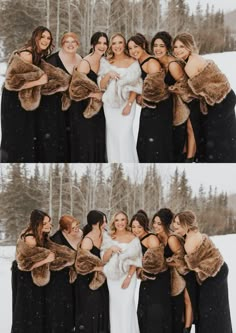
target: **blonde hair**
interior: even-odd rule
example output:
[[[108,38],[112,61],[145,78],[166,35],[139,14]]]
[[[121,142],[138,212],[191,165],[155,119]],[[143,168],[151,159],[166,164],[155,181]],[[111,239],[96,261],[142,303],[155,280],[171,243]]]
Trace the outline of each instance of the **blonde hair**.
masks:
[[[172,45],[174,46],[174,45],[176,41],[180,41],[190,53],[197,53],[199,52],[197,47],[196,44],[196,43],[192,34],[185,32],[186,33],[181,33],[176,36],[173,41]]]
[[[122,38],[124,42],[124,53],[128,56],[130,57],[129,53],[127,49],[126,40],[124,36],[123,37],[122,33],[118,32],[119,33],[114,33],[110,38],[109,42],[109,46],[107,52],[107,58],[108,60],[112,60],[114,58],[114,54],[112,50],[112,47],[113,39],[118,36]]]
[[[66,38],[71,37],[76,41],[78,46],[80,45],[80,43],[79,38],[77,34],[73,32],[67,32],[66,34],[65,32],[61,38],[61,41],[60,42],[62,47],[65,42]]]
[[[129,223],[128,216],[124,211],[120,210],[121,211],[116,212],[112,217],[111,221],[109,225],[110,233],[111,236],[115,234],[116,230],[115,225],[115,220],[117,215],[122,214],[126,217],[127,224],[126,226],[126,230],[130,230],[129,227]]]
[[[196,216],[194,212],[190,210],[186,210],[188,211],[184,211],[177,213],[174,217],[174,221],[177,216],[178,218],[181,226],[186,228],[186,229],[195,231],[198,230],[198,226]]]

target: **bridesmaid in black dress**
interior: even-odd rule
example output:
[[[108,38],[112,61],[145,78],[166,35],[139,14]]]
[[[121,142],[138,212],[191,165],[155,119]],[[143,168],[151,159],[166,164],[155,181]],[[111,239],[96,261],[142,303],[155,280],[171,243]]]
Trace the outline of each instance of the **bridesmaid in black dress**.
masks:
[[[58,92],[47,96],[42,96],[39,110],[37,112],[38,148],[38,162],[70,162],[70,108],[64,111],[62,103],[62,93]],[[54,66],[64,70],[67,74],[72,75],[73,70],[80,62],[82,58],[77,52],[79,45],[80,45],[78,36],[72,32],[68,32],[63,35],[61,39],[61,50],[53,54],[46,59],[46,61]]]
[[[106,151],[105,148],[105,118],[103,109],[89,119],[84,117],[83,113],[90,102],[91,98],[101,100],[103,94],[98,92],[99,93],[91,93],[82,100],[78,101],[73,101],[70,110],[70,130],[71,162],[105,162]],[[97,84],[97,75],[100,65],[100,60],[108,48],[108,38],[106,34],[102,32],[96,32],[91,38],[91,42],[92,48],[91,53],[82,60],[77,68],[78,72],[86,74],[90,80]]]
[[[45,57],[51,53],[52,49],[52,33],[45,27],[39,25],[33,32],[30,40],[20,49],[14,52],[11,58],[11,66],[13,66],[14,57],[18,58],[15,69],[16,75],[8,76],[8,71],[7,69],[5,86],[3,90],[1,104],[1,120],[2,136],[0,156],[1,162],[36,162],[36,114],[34,110],[38,107],[38,103],[33,104],[35,95],[40,95],[40,92],[29,94],[30,90],[36,91],[37,87],[47,83],[47,76],[39,67],[42,57]],[[26,101],[29,108],[27,110],[22,105],[18,95],[23,92],[27,92]],[[30,97],[32,100],[32,105],[30,102]],[[8,70],[10,65],[9,63]]]
[[[109,333],[109,299],[108,290],[106,282],[97,289],[94,290],[90,289],[90,284],[96,273],[93,272],[85,275],[78,274],[76,282],[76,303],[75,326],[75,333]],[[102,236],[106,223],[106,215],[100,211],[92,210],[87,214],[87,224],[83,230],[83,239],[81,245],[81,249],[100,259],[100,249],[102,242]]]
[[[59,271],[51,271],[50,282],[45,286],[46,308],[46,326],[45,333],[67,333],[74,332],[75,322],[75,284],[72,279],[76,277],[76,272],[72,270],[72,268],[66,267]],[[59,221],[59,229],[50,239],[57,244],[64,245],[76,252],[77,248],[82,238],[83,233],[79,228],[79,221],[72,216],[68,215],[62,215]]]
[[[165,91],[165,87],[163,73],[161,66],[158,60],[149,54],[147,41],[144,36],[140,34],[130,37],[127,43],[130,55],[134,58],[139,61],[142,72],[142,77],[144,81],[144,88],[145,86],[145,81],[149,80],[154,76],[159,77],[159,84],[156,86],[149,84],[149,90],[151,87],[153,91],[152,93],[155,97],[155,102],[146,104],[143,98],[140,96],[136,99],[142,106],[140,118],[137,147],[139,162],[151,162],[155,163],[162,162],[173,162],[172,124],[173,118],[173,106],[172,97],[166,93],[164,97],[159,95],[159,91]]]
[[[149,232],[148,226],[149,222],[147,216],[144,211],[140,211],[132,217],[130,224],[132,232],[140,239],[143,255],[143,269],[138,273],[142,280],[140,285],[138,307],[138,316],[140,333],[172,333],[172,328],[171,297],[170,290],[170,272],[166,265],[164,257],[164,249],[156,235]],[[147,261],[146,256],[153,258],[151,260]]]
[[[192,162],[196,160],[198,153],[198,149],[200,142],[200,109],[198,100],[195,99],[188,104],[189,111],[190,109],[190,114],[183,115],[182,123],[173,127],[174,160],[176,162]],[[151,42],[151,47],[156,57],[160,62],[165,70],[166,71],[165,82],[169,87],[174,85],[177,82],[182,79],[186,76],[183,68],[185,63],[180,60],[176,58],[171,54],[172,48],[172,38],[168,32],[162,31],[156,34],[153,38]]]

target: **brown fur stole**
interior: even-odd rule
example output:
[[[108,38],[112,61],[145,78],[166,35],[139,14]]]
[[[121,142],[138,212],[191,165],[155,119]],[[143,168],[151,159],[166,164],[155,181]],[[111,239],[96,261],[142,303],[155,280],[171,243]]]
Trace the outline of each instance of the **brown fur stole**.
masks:
[[[206,66],[196,75],[192,78],[187,81],[194,94],[198,95],[204,98],[207,104],[212,106],[216,103],[221,103],[231,89],[229,82],[227,78],[220,70],[216,64],[211,60],[207,60]]]
[[[90,251],[79,248],[78,247],[77,255],[75,263],[75,268],[78,274],[85,275],[89,273],[94,273],[94,276],[92,280],[89,285],[89,289],[95,290],[99,288],[105,281],[105,276],[103,272],[94,272],[93,269],[97,266],[103,266],[103,263],[101,259],[91,253]]]
[[[146,280],[150,279],[153,280],[157,278],[153,275],[166,271],[168,267],[167,267],[164,255],[164,245],[160,243],[160,246],[156,248],[149,248],[145,253],[143,257],[142,262],[143,267],[137,272],[139,272],[139,276],[142,280]]]
[[[83,113],[84,117],[86,118],[90,118],[97,114],[100,110],[102,106],[102,101],[99,100],[95,98],[90,98],[89,97],[90,92],[95,93],[101,92],[97,85],[93,81],[88,78],[86,74],[78,72],[75,68],[72,75],[72,78],[69,89],[70,98],[76,101],[80,101],[85,99],[89,99],[89,101],[88,105]]]
[[[143,98],[143,107],[145,107],[156,108],[156,104],[163,100],[167,99],[169,96],[169,94],[167,86],[164,81],[165,74],[164,70],[161,70],[160,72],[152,74],[148,74],[145,79],[143,85],[143,94],[142,92]]]
[[[44,73],[40,68],[30,63],[23,60],[17,53],[17,51],[14,51],[9,60],[7,69],[6,74],[5,86],[7,90],[14,91],[19,91],[18,96],[21,103],[22,108],[28,111],[35,110],[39,105],[41,96],[40,92],[41,90],[41,86],[37,86],[30,88],[21,90],[25,83],[37,80],[41,78]]]
[[[185,256],[185,260],[190,270],[195,271],[197,275],[198,281],[200,284],[209,277],[214,277],[218,273],[224,262],[224,260],[221,254],[214,244],[207,235],[203,234],[203,240],[201,244],[194,253]]]
[[[23,271],[31,271],[31,274],[33,282],[38,286],[43,286],[47,284],[49,282],[50,278],[50,274],[49,265],[48,263],[36,268],[32,268],[34,264],[47,258],[51,251],[45,248],[36,246],[37,247],[31,247],[28,245],[21,238],[17,241],[16,252],[16,259],[18,266],[19,269]]]

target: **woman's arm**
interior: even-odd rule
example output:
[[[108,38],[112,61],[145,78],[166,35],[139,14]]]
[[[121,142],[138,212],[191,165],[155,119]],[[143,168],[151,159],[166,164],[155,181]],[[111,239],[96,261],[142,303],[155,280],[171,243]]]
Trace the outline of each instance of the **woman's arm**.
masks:
[[[122,115],[127,116],[125,115],[129,115],[130,111],[131,111],[132,105],[135,99],[136,99],[136,95],[137,95],[136,93],[131,91],[126,105],[125,106],[122,112]]]
[[[102,259],[104,263],[107,263],[110,259],[113,253],[119,253],[123,250],[120,247],[116,246],[112,246],[105,251]]]
[[[121,286],[122,289],[124,289],[128,288],[129,285],[133,275],[136,271],[136,266],[131,265],[129,269],[128,273]]]

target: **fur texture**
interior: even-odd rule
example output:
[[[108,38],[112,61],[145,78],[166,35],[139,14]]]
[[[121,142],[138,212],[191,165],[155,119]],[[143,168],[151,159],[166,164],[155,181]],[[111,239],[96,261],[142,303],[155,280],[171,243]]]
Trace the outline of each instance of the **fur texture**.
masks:
[[[224,260],[221,254],[214,244],[207,235],[203,234],[203,240],[202,244],[198,247],[194,253],[185,256],[185,260],[190,270],[192,270],[196,272],[198,278],[198,282],[201,283],[209,277],[214,277],[218,273],[224,262]]]
[[[45,264],[39,267],[32,269],[33,265],[38,262],[47,258],[51,251],[47,249],[42,247],[31,247],[24,242],[24,240],[20,239],[19,239],[17,243],[16,250],[16,258],[18,266],[19,269],[23,271],[31,271],[32,278],[34,283],[38,286],[42,286],[46,285],[49,281],[50,279],[50,275],[49,264]]]
[[[173,125],[176,126],[183,124],[188,118],[190,114],[190,111],[186,103],[184,103],[180,96],[180,95],[173,94]]]
[[[161,101],[166,99],[169,97],[169,93],[168,88],[164,81],[165,73],[162,69],[159,73],[149,74],[146,77],[143,84],[143,94],[142,92],[143,98],[143,107],[147,106],[148,107],[152,108],[156,108],[156,104]]]
[[[101,272],[94,272],[93,269],[97,266],[101,267],[103,264],[100,258],[99,258],[91,253],[90,251],[79,248],[78,249],[75,264],[75,266],[76,272],[82,275],[85,275],[89,273],[94,273],[94,276],[92,280],[89,285],[89,289],[95,290],[99,288],[105,281],[105,275]]]
[[[171,275],[171,296],[176,296],[182,293],[186,286],[186,284],[185,280],[179,273],[175,267],[171,267],[170,269]]]
[[[222,101],[230,91],[231,89],[229,82],[227,78],[220,70],[216,64],[212,60],[208,60],[206,66],[196,75],[192,78],[187,81],[194,94],[198,95],[204,98],[207,104],[211,106]]]
[[[153,280],[157,278],[153,275],[166,271],[168,267],[167,266],[166,261],[164,255],[164,245],[160,243],[160,246],[156,248],[149,248],[145,253],[143,257],[142,262],[143,267],[139,272],[139,278],[141,278],[141,280],[146,280],[150,279]]]
[[[41,69],[46,73],[48,78],[48,82],[42,86],[41,90],[41,94],[44,95],[51,95],[57,92],[63,92],[67,90],[68,90],[71,77],[61,69],[50,64],[42,60],[40,66]]]
[[[40,68],[30,63],[23,60],[17,53],[17,51],[14,51],[9,60],[6,75],[5,85],[6,89],[14,91],[19,91],[18,96],[21,103],[22,108],[27,111],[31,111],[36,109],[39,105],[41,97],[41,86],[38,86],[26,89],[21,90],[25,83],[37,80],[41,78],[44,73]]]
[[[85,118],[90,118],[97,114],[100,110],[102,106],[102,101],[98,100],[99,99],[93,98],[89,98],[90,93],[96,93],[101,92],[97,85],[91,80],[88,78],[86,74],[78,72],[76,69],[74,69],[69,89],[69,94],[71,99],[76,101],[80,101],[85,99],[89,99],[89,102],[83,114]]]

